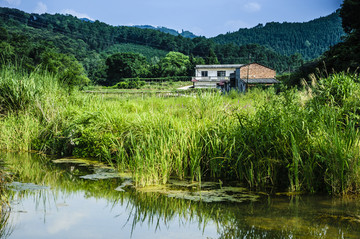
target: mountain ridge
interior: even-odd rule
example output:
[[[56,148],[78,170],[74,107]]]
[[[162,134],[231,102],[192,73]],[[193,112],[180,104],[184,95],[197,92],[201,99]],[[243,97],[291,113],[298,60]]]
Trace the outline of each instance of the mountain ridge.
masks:
[[[169,28],[161,26],[153,27],[155,26],[149,25],[135,25],[131,27],[134,27],[142,29],[148,29],[157,30],[161,32],[168,33],[175,36],[181,35],[181,36],[192,39],[198,37],[198,36],[189,31],[186,31],[182,30],[181,34],[179,31]]]
[[[341,19],[339,15],[339,9],[332,14],[322,17],[317,18],[307,22],[269,22],[264,25],[260,24],[252,28],[241,28],[237,31],[220,35],[210,38],[213,41],[218,44],[230,44],[241,45],[254,43],[266,46],[283,55],[291,55],[297,53],[301,54],[305,60],[310,60],[318,57],[332,46],[340,42],[345,33],[342,28]]]

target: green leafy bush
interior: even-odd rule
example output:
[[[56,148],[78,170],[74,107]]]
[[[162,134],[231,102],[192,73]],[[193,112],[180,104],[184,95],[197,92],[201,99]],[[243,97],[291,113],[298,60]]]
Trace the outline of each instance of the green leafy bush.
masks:
[[[141,81],[141,80],[137,78],[135,79],[128,79],[124,81],[118,82],[115,86],[114,84],[113,88],[120,89],[138,89],[145,85],[146,84],[145,81]]]

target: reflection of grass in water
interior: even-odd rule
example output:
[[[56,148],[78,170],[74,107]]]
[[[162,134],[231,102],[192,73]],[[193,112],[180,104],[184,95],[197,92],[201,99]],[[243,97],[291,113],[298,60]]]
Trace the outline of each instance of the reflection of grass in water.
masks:
[[[320,235],[319,232],[324,232],[325,238],[335,235],[334,227],[328,228],[327,222],[318,222],[314,214],[314,208],[305,206],[309,203],[299,201],[300,196],[289,201],[287,197],[280,202],[272,199],[265,199],[261,202],[235,203],[206,203],[202,201],[185,200],[178,198],[173,198],[158,193],[129,190],[125,192],[118,192],[114,189],[122,183],[118,179],[104,180],[83,180],[69,170],[62,169],[56,164],[48,163],[49,159],[38,155],[32,159],[27,155],[16,155],[8,154],[5,161],[20,179],[40,185],[47,185],[54,189],[54,195],[50,195],[43,190],[35,199],[36,203],[43,203],[52,198],[56,198],[58,191],[66,192],[70,194],[80,191],[85,193],[85,197],[106,198],[109,206],[114,208],[119,204],[126,204],[130,214],[128,223],[132,224],[132,230],[136,230],[137,226],[147,225],[158,230],[160,225],[170,226],[174,221],[178,220],[180,224],[185,225],[197,222],[199,230],[204,231],[210,221],[217,225],[218,232],[222,238],[275,238],[308,237]],[[356,233],[356,227],[353,231],[346,229],[345,220],[343,225],[339,230],[346,235],[351,235],[352,232]],[[34,196],[35,192],[21,192],[20,196],[25,197]],[[175,181],[174,187],[184,187],[183,182]],[[193,187],[190,183],[188,189],[196,191]],[[203,189],[212,185],[205,183]],[[18,165],[19,160],[24,163]],[[223,190],[227,190],[225,186],[222,186]]]
[[[119,197],[119,194],[113,190],[117,183],[117,179],[113,180],[97,180],[99,181],[80,179],[77,171],[63,169],[52,163],[50,158],[40,155],[18,154],[7,153],[4,158],[8,169],[15,175],[16,179],[22,182],[30,182],[42,186],[51,186],[52,191],[56,192],[59,191],[66,193],[72,193],[80,191],[85,191],[87,196],[97,198],[102,198],[115,199]],[[32,192],[23,191],[24,194],[31,194]]]
[[[132,219],[132,232],[135,230],[137,225],[147,224],[149,225],[155,225],[155,230],[160,230],[160,223],[163,223],[165,226],[170,224],[171,221],[175,220],[179,220],[181,225],[186,225],[193,222],[197,222],[199,230],[204,231],[207,224],[211,221],[216,222],[220,228],[222,223],[219,221],[220,217],[223,222],[230,220],[231,217],[229,213],[226,215],[220,212],[223,210],[216,204],[209,204],[201,202],[194,202],[194,201],[168,197],[157,193],[150,193],[134,192],[129,199],[131,203],[127,204],[131,213]]]
[[[5,238],[9,237],[12,231],[11,225],[10,227],[9,224],[9,220],[10,214],[8,202],[8,195],[5,188],[5,184],[9,182],[10,180],[9,176],[5,173],[2,166],[3,162],[0,162],[0,238]]]
[[[12,232],[12,228],[9,224],[10,211],[7,204],[1,204],[0,207],[0,238],[4,239],[10,236]]]

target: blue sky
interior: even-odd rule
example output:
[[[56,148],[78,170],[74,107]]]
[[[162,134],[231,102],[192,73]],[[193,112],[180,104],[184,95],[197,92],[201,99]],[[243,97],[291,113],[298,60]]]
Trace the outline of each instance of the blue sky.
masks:
[[[70,14],[79,17],[86,17],[93,20],[98,20],[115,26],[122,25],[144,25],[163,26],[181,31],[182,30],[188,30],[198,35],[209,37],[215,36],[219,34],[236,31],[240,28],[250,28],[255,26],[260,23],[273,22],[305,22],[319,17],[328,15],[340,7],[342,0],[103,0],[99,1],[91,0],[63,0],[59,1],[51,0],[0,0],[0,6],[4,7],[17,8],[26,12],[45,13],[57,13]]]

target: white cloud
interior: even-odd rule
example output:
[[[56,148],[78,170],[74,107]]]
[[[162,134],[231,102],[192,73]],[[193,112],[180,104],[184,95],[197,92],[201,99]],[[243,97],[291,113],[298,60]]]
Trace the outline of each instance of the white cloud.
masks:
[[[249,12],[257,12],[261,10],[261,5],[259,3],[255,2],[248,2],[248,3],[244,5],[244,9]]]
[[[73,16],[75,16],[79,18],[86,18],[93,21],[95,20],[91,18],[91,17],[84,13],[80,13],[75,11],[76,10],[70,9],[65,9],[60,12],[63,14],[69,14]]]
[[[36,13],[41,14],[47,12],[47,6],[42,2],[38,2],[36,7],[34,11]]]
[[[86,215],[79,212],[76,212],[72,213],[65,213],[62,215],[57,217],[55,221],[48,223],[47,231],[51,234],[54,234],[59,233],[65,230],[66,231],[70,229],[80,223]]]
[[[10,5],[14,5],[17,6],[21,4],[21,0],[3,0]]]

